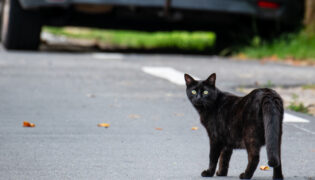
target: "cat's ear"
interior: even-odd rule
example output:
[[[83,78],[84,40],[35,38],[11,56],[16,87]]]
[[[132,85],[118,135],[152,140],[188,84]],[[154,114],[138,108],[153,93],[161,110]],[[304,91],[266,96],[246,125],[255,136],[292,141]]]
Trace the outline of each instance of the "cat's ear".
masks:
[[[214,73],[212,74],[208,77],[206,81],[211,85],[215,86],[216,76],[216,74]]]
[[[196,82],[190,75],[186,74],[185,73],[184,78],[185,78],[186,86],[188,86],[195,82]]]

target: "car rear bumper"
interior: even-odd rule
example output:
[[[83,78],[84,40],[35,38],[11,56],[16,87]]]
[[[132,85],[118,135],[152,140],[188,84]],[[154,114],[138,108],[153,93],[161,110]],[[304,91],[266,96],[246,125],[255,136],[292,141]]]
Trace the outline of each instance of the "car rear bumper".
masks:
[[[220,0],[216,1],[210,0],[172,0],[170,6],[171,8],[180,9],[200,10],[213,11],[221,11],[233,13],[251,14],[255,15],[257,11],[255,8],[255,0]],[[66,7],[73,4],[101,4],[114,5],[129,6],[152,7],[158,7],[163,8],[166,4],[165,0],[127,0],[129,1],[123,0],[35,0],[37,1],[31,0],[19,0],[23,8],[27,9],[43,7],[57,6]]]
[[[169,8],[176,9],[190,10],[209,11],[218,13],[231,14],[238,14],[261,18],[261,19],[280,20],[285,21],[290,20],[291,17],[296,15],[295,12],[296,4],[297,0],[293,1],[281,0],[272,0],[272,1],[280,4],[279,8],[260,8],[257,3],[257,0],[192,0],[172,0]],[[25,9],[29,9],[45,7],[66,7],[77,4],[111,5],[122,6],[149,7],[161,8],[165,8],[166,4],[166,0],[35,0],[20,0],[21,6]]]

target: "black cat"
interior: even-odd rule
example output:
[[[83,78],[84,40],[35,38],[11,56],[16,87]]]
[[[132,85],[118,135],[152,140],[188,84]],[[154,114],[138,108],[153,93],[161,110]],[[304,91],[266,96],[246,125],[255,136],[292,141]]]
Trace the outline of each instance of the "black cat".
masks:
[[[248,155],[248,164],[244,173],[240,174],[240,179],[250,179],[256,169],[259,162],[259,158],[260,148],[266,144],[267,153],[269,166],[273,167],[273,179],[283,179],[281,164],[281,142],[283,114],[284,112],[282,99],[275,91],[267,88],[253,90],[251,93],[243,97],[239,97],[229,93],[220,91],[215,85],[216,78],[216,74],[212,74],[205,80],[201,81],[197,81],[187,74],[184,75],[187,87],[186,92],[189,99],[199,114],[202,125],[206,128],[210,141],[210,159],[209,168],[201,173],[202,177],[211,177],[214,175],[219,157],[220,157],[219,168],[217,172],[217,176],[227,176],[230,158],[232,154],[233,149],[246,148]]]

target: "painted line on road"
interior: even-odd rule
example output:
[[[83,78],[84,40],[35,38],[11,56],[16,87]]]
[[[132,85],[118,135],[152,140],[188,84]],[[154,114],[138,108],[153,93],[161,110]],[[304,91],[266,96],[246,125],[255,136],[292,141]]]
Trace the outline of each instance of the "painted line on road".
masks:
[[[122,60],[124,57],[124,55],[117,53],[94,53],[93,52],[92,57],[96,59],[111,60]]]
[[[151,75],[161,78],[165,79],[177,85],[185,85],[184,75],[185,74],[181,72],[176,70],[176,69],[169,67],[157,67],[145,66],[147,67],[142,67],[142,71]],[[198,80],[200,79],[194,76],[193,77]]]
[[[303,118],[290,114],[286,113],[284,113],[284,122],[294,122],[305,123],[309,123],[309,120],[307,120]]]
[[[153,76],[168,80],[169,81],[177,85],[181,85],[181,86],[185,85],[184,74],[184,73],[177,70],[171,67],[162,67],[144,66],[146,67],[142,67],[142,71]],[[309,123],[309,120],[290,114],[286,113],[284,113],[284,118],[283,122],[288,123]],[[196,79],[201,79],[194,76],[192,76]]]
[[[175,68],[167,67],[142,67],[142,71],[151,75],[161,78],[165,79],[177,85],[185,85],[184,77],[184,73],[181,72],[174,69]]]

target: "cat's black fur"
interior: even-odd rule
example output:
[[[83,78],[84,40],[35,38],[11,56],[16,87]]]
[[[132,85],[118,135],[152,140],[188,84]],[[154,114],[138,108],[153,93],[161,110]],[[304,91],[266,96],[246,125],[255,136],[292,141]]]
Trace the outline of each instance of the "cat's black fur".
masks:
[[[187,88],[186,92],[189,99],[199,114],[202,125],[206,128],[210,141],[210,159],[209,168],[201,173],[202,177],[212,177],[215,172],[218,160],[219,160],[219,168],[217,172],[217,176],[227,176],[230,158],[232,154],[233,149],[246,148],[248,155],[248,164],[244,173],[240,174],[240,179],[250,179],[253,175],[259,162],[259,156],[260,148],[266,144],[268,162],[269,166],[273,167],[273,179],[283,179],[281,164],[281,142],[283,114],[284,112],[282,99],[275,91],[267,88],[253,90],[251,93],[243,97],[239,97],[229,93],[220,91],[215,85],[216,78],[215,74],[210,75],[208,79],[201,81],[197,81],[187,74],[185,74],[185,79]]]

